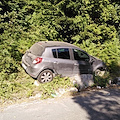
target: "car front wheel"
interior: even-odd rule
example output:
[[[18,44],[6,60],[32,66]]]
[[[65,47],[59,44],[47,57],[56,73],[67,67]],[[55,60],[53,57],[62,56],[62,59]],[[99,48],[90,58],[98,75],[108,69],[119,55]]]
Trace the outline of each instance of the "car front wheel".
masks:
[[[44,83],[49,82],[53,80],[53,72],[49,70],[45,70],[43,71],[39,74],[38,78],[37,78],[40,83]]]
[[[95,73],[95,76],[100,76],[100,77],[104,76],[106,71],[104,70],[96,69],[94,73]]]

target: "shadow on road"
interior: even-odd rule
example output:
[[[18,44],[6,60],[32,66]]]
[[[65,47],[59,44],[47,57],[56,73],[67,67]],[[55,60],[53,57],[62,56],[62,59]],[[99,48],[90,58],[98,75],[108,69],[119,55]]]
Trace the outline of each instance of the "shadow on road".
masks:
[[[91,120],[120,120],[120,89],[110,89],[108,90],[102,90],[97,92],[93,92],[93,93],[87,96],[83,97],[84,96],[76,97],[73,98],[74,102],[78,104],[88,113],[89,117],[88,119]]]

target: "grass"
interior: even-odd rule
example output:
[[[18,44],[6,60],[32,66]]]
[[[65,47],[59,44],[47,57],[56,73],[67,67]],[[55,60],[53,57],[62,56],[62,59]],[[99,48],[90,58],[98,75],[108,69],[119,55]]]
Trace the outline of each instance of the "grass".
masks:
[[[40,95],[41,93],[41,98],[39,99],[45,99],[54,97],[51,95],[54,94],[59,88],[63,88],[66,89],[72,86],[73,86],[73,85],[69,78],[61,78],[58,76],[57,76],[53,79],[54,80],[48,83],[40,84],[39,86],[35,86],[34,83],[35,80],[27,74],[25,72],[22,68],[20,68],[20,72],[19,72],[17,77],[15,77],[17,78],[10,81],[1,81],[0,96],[0,104],[3,104],[10,101],[12,102],[16,102],[16,101],[28,98],[32,96],[34,96],[39,93]]]
[[[7,76],[7,75],[3,77],[1,75],[0,82],[0,103],[1,105],[10,101],[12,102],[16,102],[16,101],[29,98],[36,95],[37,94],[41,94],[40,99],[43,99],[52,98],[55,93],[56,95],[56,91],[57,91],[61,88],[66,89],[74,86],[72,82],[71,82],[69,78],[65,77],[66,78],[61,78],[60,76],[56,76],[52,81],[48,83],[40,84],[39,86],[35,86],[34,83],[35,80],[27,74],[25,72],[22,67],[19,67],[19,73],[16,73],[19,75],[14,74],[10,76],[8,80],[5,80]],[[101,77],[97,76],[94,77],[94,82],[95,82],[94,86],[98,86],[105,87],[107,85],[111,75],[108,73],[104,75],[106,76]],[[120,66],[117,67],[120,69]],[[118,75],[117,77],[119,77]]]

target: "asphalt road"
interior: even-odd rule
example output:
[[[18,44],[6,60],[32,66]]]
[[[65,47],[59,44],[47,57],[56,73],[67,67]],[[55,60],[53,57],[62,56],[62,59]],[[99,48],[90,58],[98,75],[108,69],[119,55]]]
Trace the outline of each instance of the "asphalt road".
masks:
[[[76,96],[68,97],[57,99],[42,100],[38,100],[26,103],[12,105],[5,108],[4,109],[4,110],[0,112],[0,120],[120,120],[120,89],[111,89],[107,90],[100,90],[95,92],[93,91],[89,93],[90,92],[81,93],[80,96]]]

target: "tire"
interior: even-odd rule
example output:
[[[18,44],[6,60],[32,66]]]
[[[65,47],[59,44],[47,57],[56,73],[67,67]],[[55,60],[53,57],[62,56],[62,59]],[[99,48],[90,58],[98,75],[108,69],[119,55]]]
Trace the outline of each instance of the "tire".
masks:
[[[49,70],[46,70],[42,71],[39,75],[37,79],[40,83],[44,83],[49,82],[53,80],[53,72]]]
[[[96,77],[97,76],[101,76],[100,77],[104,76],[106,71],[104,70],[96,69],[94,73]]]

